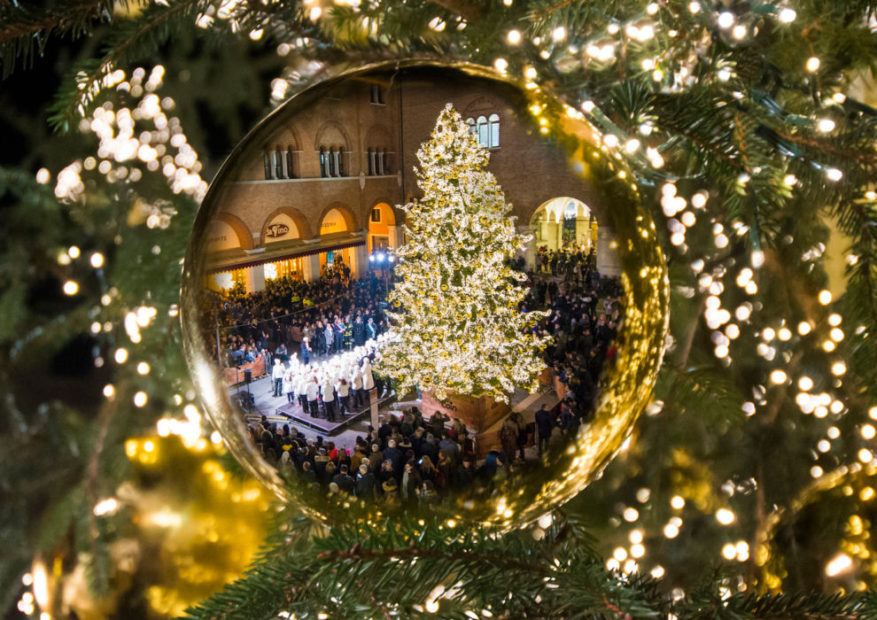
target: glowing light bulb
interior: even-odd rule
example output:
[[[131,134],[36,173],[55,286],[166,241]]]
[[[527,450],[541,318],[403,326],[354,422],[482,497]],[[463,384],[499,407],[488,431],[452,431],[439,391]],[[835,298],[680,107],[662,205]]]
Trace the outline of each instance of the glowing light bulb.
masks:
[[[795,10],[787,7],[780,10],[778,17],[779,21],[787,24],[792,22],[796,19],[797,15]]]

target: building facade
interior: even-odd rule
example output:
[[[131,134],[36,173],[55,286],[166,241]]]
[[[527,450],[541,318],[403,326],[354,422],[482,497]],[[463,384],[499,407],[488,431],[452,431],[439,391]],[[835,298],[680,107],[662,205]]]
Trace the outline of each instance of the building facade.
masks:
[[[317,279],[328,266],[341,261],[356,275],[384,265],[388,251],[401,245],[404,213],[398,206],[419,195],[414,172],[417,149],[428,139],[441,109],[449,102],[466,118],[483,147],[491,150],[489,167],[502,187],[520,231],[534,235],[526,259],[532,265],[537,247],[556,249],[566,244],[586,248],[597,247],[598,269],[607,274],[618,274],[609,229],[597,225],[606,209],[597,190],[571,171],[564,152],[535,133],[525,120],[519,93],[502,84],[429,70],[406,70],[354,78],[332,86],[313,101],[296,100],[273,113],[251,136],[222,187],[216,189],[219,209],[208,230],[209,287],[228,288],[238,281],[250,291],[263,290],[266,279],[288,274],[307,280]]]

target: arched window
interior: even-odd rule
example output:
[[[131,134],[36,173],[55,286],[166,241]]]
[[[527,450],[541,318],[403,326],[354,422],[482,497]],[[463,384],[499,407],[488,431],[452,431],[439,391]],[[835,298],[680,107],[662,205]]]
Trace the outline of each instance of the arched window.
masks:
[[[500,122],[499,114],[493,113],[489,117],[479,116],[477,120],[471,117],[465,120],[471,131],[478,141],[479,145],[484,148],[494,148],[499,146]]]
[[[500,122],[499,115],[494,113],[490,115],[488,120],[489,126],[489,147],[494,148],[499,146],[499,136]]]
[[[367,173],[369,176],[374,175],[373,149],[370,146],[367,150],[367,168],[368,172]]]
[[[325,178],[330,176],[329,167],[329,158],[325,148],[326,147],[320,146],[319,156],[321,177]]]
[[[294,178],[293,169],[293,148],[291,144],[285,148],[280,145],[278,145],[273,148],[263,152],[265,180],[286,179]]]
[[[476,122],[477,134],[477,138],[480,146],[485,147],[489,147],[489,130],[487,118],[483,116],[479,116]]]
[[[387,168],[387,149],[381,149],[379,156],[379,164],[378,169],[380,174],[382,175],[386,174]]]

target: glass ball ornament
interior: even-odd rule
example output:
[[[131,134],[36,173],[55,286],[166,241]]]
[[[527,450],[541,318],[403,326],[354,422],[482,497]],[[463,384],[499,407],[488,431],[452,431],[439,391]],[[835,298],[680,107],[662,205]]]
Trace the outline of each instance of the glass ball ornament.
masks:
[[[798,494],[787,506],[768,515],[754,557],[758,572],[759,587],[773,592],[804,591],[847,592],[873,590],[877,585],[877,566],[874,561],[874,535],[877,522],[877,464],[869,458],[868,462],[854,462],[824,473],[815,466],[811,472],[815,479]]]
[[[216,176],[199,211],[184,263],[181,312],[186,356],[207,415],[241,464],[280,498],[327,525],[354,519],[371,524],[398,510],[414,514],[432,512],[454,521],[508,528],[524,526],[573,497],[598,476],[621,447],[650,396],[660,366],[667,329],[668,275],[653,222],[619,150],[579,112],[541,88],[528,87],[481,65],[411,60],[376,64],[341,72],[293,95],[256,126],[232,152]],[[582,387],[590,350],[553,338],[549,354],[564,346],[566,378],[548,368],[506,402],[480,395],[396,392],[369,368],[360,375],[367,400],[348,407],[355,413],[330,423],[324,406],[308,415],[297,397],[306,391],[302,333],[287,331],[289,325],[342,315],[347,269],[355,287],[367,287],[364,313],[381,318],[386,311],[405,311],[379,296],[394,285],[396,253],[407,240],[405,204],[418,195],[416,152],[430,137],[441,109],[451,102],[491,158],[488,167],[505,194],[517,233],[531,237],[514,261],[521,270],[541,269],[526,284],[539,290],[587,295],[593,282],[600,293],[576,309],[612,318],[615,306],[604,302],[617,284],[617,305],[623,308],[617,325],[594,324],[604,342],[598,381]],[[286,364],[296,372],[275,398],[271,367],[228,349],[234,338],[264,338],[274,351],[278,340],[293,339]],[[353,368],[363,369],[369,352],[380,365],[380,339],[365,346],[326,355],[316,340],[306,362],[333,382]],[[396,452],[381,453],[375,479],[358,484],[356,463],[369,463],[371,446],[358,455],[356,437],[365,437],[369,425],[398,432]],[[574,247],[582,265],[589,260],[610,280],[588,282],[571,266],[550,262],[551,251]],[[349,482],[326,470],[330,441],[352,458],[342,456],[357,490],[344,492]],[[283,316],[279,323],[259,322],[247,314],[252,293],[283,300],[255,319]],[[540,441],[534,414],[543,403],[563,429]],[[303,439],[272,439],[261,427],[263,413],[270,425],[289,424]],[[422,433],[408,436],[412,406],[423,413]],[[470,331],[474,342],[491,347],[480,323]],[[435,240],[458,252],[451,227]],[[404,471],[409,460],[422,476],[417,486]],[[460,320],[478,319],[478,307],[459,311]],[[505,422],[511,415],[518,422],[514,434]],[[578,330],[581,344],[597,338]],[[393,471],[380,472],[386,455]],[[318,471],[302,472],[304,459]],[[541,333],[554,330],[541,318]],[[293,403],[282,391],[293,386]],[[367,375],[379,382],[371,391]],[[320,436],[327,455],[315,444]]]

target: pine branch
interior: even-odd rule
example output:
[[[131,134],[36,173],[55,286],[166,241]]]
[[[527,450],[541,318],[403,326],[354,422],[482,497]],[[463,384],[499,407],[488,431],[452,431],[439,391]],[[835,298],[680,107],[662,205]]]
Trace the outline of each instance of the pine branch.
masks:
[[[99,60],[87,60],[75,69],[68,84],[62,87],[57,100],[51,109],[50,122],[56,130],[67,132],[77,125],[78,119],[87,114],[94,105],[97,97],[101,93],[103,80],[116,68],[133,59],[149,56],[177,30],[192,27],[194,19],[204,6],[206,0],[181,0],[168,7],[152,5],[135,18],[120,22],[112,31],[106,43],[107,53]]]
[[[76,0],[71,2],[55,3],[47,9],[39,11],[8,2],[0,6],[0,58],[4,78],[12,73],[17,59],[22,58],[22,63],[26,68],[35,51],[41,55],[50,40],[68,36],[74,40],[90,33],[96,24],[111,22],[113,12],[120,6],[126,8],[132,5],[141,6],[146,0],[124,0],[120,3],[113,0]]]

